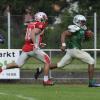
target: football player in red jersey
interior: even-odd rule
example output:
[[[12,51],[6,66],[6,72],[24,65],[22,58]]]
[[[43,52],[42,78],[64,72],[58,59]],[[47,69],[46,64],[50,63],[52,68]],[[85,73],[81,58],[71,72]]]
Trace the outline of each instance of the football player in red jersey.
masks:
[[[46,85],[51,85],[55,84],[48,78],[49,67],[51,60],[50,62],[50,57],[43,51],[39,48],[39,46],[43,46],[44,44],[42,42],[42,36],[44,32],[43,32],[44,30],[47,26],[48,17],[47,16],[44,12],[39,12],[35,14],[34,19],[35,21],[34,22],[30,22],[27,26],[25,38],[25,42],[22,48],[22,52],[20,56],[16,62],[14,63],[7,64],[7,66],[1,68],[0,70],[1,72],[6,69],[16,68],[20,68],[26,61],[28,57],[29,58],[31,56],[36,58],[44,63],[44,77],[43,84]]]

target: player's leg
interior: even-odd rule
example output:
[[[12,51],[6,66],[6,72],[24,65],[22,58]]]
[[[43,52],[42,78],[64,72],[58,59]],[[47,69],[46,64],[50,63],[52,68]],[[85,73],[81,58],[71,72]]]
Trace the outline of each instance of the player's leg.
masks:
[[[73,54],[75,57],[88,64],[88,69],[89,83],[89,87],[97,87],[95,83],[94,82],[94,78],[93,80],[94,74],[94,65],[95,61],[94,60],[90,55],[90,54],[84,51],[80,50],[76,50],[74,54]]]
[[[56,69],[56,68],[65,66],[65,65],[70,63],[72,60],[71,56],[70,56],[69,52],[66,52],[65,56],[57,63],[55,64],[50,63],[49,69],[50,67],[51,71],[52,69]],[[41,73],[42,73],[43,69],[41,68],[37,68],[36,72],[35,73],[35,74],[36,80]]]
[[[72,60],[71,56],[70,55],[68,51],[66,54],[58,63],[54,64],[50,63],[49,68],[51,69],[49,70],[55,69],[59,67],[61,67],[65,66],[65,65],[70,63]],[[35,76],[35,78],[36,80],[43,71],[43,69],[41,68],[37,68],[34,76]]]
[[[23,65],[25,61],[28,57],[27,53],[23,52],[22,52],[17,61],[15,62],[10,63],[5,66],[1,67],[0,71],[2,72],[4,70],[8,69],[19,68]]]
[[[39,60],[43,62],[44,62],[44,70],[43,68],[44,74],[44,79],[43,84],[46,85],[51,85],[55,84],[51,81],[53,80],[50,80],[48,76],[49,71],[49,67],[51,60],[50,62],[50,57],[44,52],[41,50],[39,49],[35,51],[35,55],[34,56]]]
[[[66,53],[58,63],[54,64],[51,63],[50,66],[51,71],[53,69],[64,67],[66,65],[70,64],[72,60],[71,53],[70,55],[70,50],[68,48]]]
[[[57,68],[60,68],[65,66],[66,65],[70,64],[72,62],[72,58],[69,51],[67,52],[66,53],[62,59],[57,63]]]
[[[72,57],[68,54],[68,51],[63,58],[56,64],[50,64],[50,68],[51,70],[54,69],[63,67],[68,64],[72,61]]]
[[[43,69],[42,67],[38,67],[38,69],[37,67],[34,74],[34,78],[37,80],[40,75],[41,73],[42,75]]]

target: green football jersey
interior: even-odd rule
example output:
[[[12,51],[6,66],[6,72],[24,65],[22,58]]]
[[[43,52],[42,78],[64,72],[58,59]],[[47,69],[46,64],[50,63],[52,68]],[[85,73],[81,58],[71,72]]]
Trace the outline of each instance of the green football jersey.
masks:
[[[76,49],[81,49],[82,47],[82,45],[81,45],[84,38],[84,36],[85,30],[81,28],[80,28],[75,25],[74,28],[72,26],[71,28],[73,28],[72,30],[75,30],[73,31],[70,30],[70,31],[72,34],[70,38],[69,38],[67,42],[67,46],[69,49],[78,48]],[[76,28],[75,29],[75,27],[76,27]]]

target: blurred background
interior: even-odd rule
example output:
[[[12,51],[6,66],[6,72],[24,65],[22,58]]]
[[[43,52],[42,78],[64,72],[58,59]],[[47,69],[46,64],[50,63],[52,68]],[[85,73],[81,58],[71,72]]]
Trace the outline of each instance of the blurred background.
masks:
[[[64,54],[58,50],[57,49],[59,49],[61,45],[60,42],[60,34],[65,30],[66,30],[69,24],[72,24],[73,17],[77,14],[81,14],[85,16],[87,20],[87,26],[94,32],[96,32],[96,37],[94,36],[95,37],[91,40],[84,42],[83,47],[83,49],[92,49],[92,50],[87,52],[90,52],[93,57],[94,55],[94,51],[96,50],[93,50],[96,44],[96,47],[95,49],[98,49],[96,53],[97,53],[97,57],[96,62],[97,60],[97,65],[96,69],[100,69],[99,67],[100,63],[100,43],[99,45],[100,39],[100,1],[98,0],[0,0],[0,34],[4,34],[3,35],[5,38],[5,43],[1,44],[0,43],[0,48],[3,49],[8,49],[6,48],[15,49],[21,49],[23,45],[27,21],[32,21],[33,19],[34,14],[39,11],[41,11],[45,12],[48,16],[49,20],[49,24],[47,28],[45,30],[45,34],[42,41],[48,45],[43,49],[49,49],[45,51],[50,55],[51,59],[52,57],[52,62],[57,63],[55,62],[59,61]],[[74,71],[75,70],[87,70],[87,65],[77,61],[76,61],[72,64],[67,66],[69,66],[70,67],[65,67],[65,69]],[[39,66],[44,66],[39,62],[31,59],[24,65],[23,69],[33,69]],[[94,42],[94,38],[96,38],[96,43],[95,45]],[[10,14],[10,16],[8,16],[8,11]],[[10,41],[9,38],[9,33],[10,35]],[[56,49],[57,50],[50,50],[52,49]],[[97,14],[96,15],[96,16],[93,15]],[[10,31],[9,29],[10,27]],[[9,45],[8,43],[9,41]]]
[[[85,3],[84,0],[27,0],[19,0],[21,1],[13,0],[2,0],[4,1],[0,1],[0,33],[1,33],[5,36],[6,40],[7,41],[3,44],[0,44],[0,48],[8,48],[8,39],[8,27],[7,12],[10,12],[10,32],[11,36],[10,47],[12,49],[21,49],[22,46],[24,41],[25,32],[25,28],[26,28],[25,24],[28,20],[32,20],[33,17],[35,12],[41,11],[45,12],[48,15],[49,19],[49,24],[46,30],[45,31],[44,42],[48,43],[46,48],[53,49],[58,49],[60,46],[60,34],[65,30],[66,30],[69,24],[72,24],[73,17],[77,14],[83,14],[87,19],[87,24],[89,28],[93,31],[94,31],[94,15],[95,11],[97,14],[97,18],[96,16],[97,22],[97,44],[100,40],[100,19],[99,21],[100,15],[100,10],[99,12],[100,6],[100,1],[98,0],[85,0]],[[83,47],[92,49],[93,47],[92,43],[89,40],[89,43],[83,44],[86,46],[83,46]],[[100,47],[99,43],[97,45],[98,50]],[[52,39],[52,43],[51,41]]]
[[[84,49],[88,52],[94,57],[96,61],[95,66],[95,73],[94,77],[96,81],[100,83],[100,0],[0,0],[0,38],[4,37],[5,41],[4,43],[0,43],[0,66],[3,66],[3,61],[5,66],[6,65],[8,60],[13,59],[11,55],[9,54],[15,54],[16,52],[18,57],[19,51],[21,52],[21,49],[24,43],[25,32],[26,28],[27,21],[32,21],[33,19],[34,14],[39,11],[45,12],[48,15],[49,21],[48,27],[45,29],[45,33],[43,38],[43,42],[47,44],[44,50],[50,56],[53,63],[57,63],[64,55],[65,54],[60,51],[61,42],[60,41],[60,35],[63,31],[67,29],[68,25],[73,24],[72,22],[73,18],[76,14],[81,14],[85,16],[87,20],[87,25],[95,34],[94,33],[94,38],[90,40],[83,43],[83,49]],[[34,73],[38,67],[44,67],[43,63],[33,58],[30,58],[21,69],[17,71],[13,69],[12,71],[5,70],[6,74],[2,73],[3,78],[0,77],[0,100],[56,100],[54,99],[61,100],[100,100],[100,89],[96,88],[91,89],[87,87],[88,81],[88,77],[87,64],[81,62],[76,59],[69,65],[68,65],[61,69],[57,69],[52,71],[50,71],[49,76],[56,81],[56,85],[52,87],[45,87],[45,89],[42,85],[43,75],[42,73],[37,81],[34,78]],[[22,84],[14,84],[16,83],[24,83]],[[8,59],[6,60],[5,57],[6,55]],[[85,83],[87,85],[81,85]],[[3,80],[1,79],[6,79],[7,80]],[[19,77],[16,76],[21,76]],[[61,83],[60,85],[58,84]],[[71,83],[69,84],[66,83]]]

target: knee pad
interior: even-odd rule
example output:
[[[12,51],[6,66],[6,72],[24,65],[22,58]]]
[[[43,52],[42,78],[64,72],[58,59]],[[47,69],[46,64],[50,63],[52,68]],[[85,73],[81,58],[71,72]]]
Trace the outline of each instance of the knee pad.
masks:
[[[93,59],[92,58],[89,62],[89,64],[95,64],[95,60]]]
[[[52,63],[51,62],[50,57],[47,55],[45,55],[44,58],[44,62],[48,64]]]
[[[16,64],[19,68],[24,64],[17,62],[19,61],[14,62],[16,63]]]
[[[64,66],[62,63],[58,62],[57,65],[58,69],[59,68],[65,67]]]

